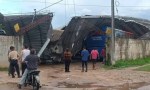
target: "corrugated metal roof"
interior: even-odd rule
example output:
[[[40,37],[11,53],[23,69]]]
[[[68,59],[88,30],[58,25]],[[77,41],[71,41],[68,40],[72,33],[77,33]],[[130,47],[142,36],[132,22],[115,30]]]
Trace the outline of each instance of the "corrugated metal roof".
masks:
[[[72,19],[62,35],[60,40],[59,43],[60,44],[62,45],[63,49],[68,48],[70,48],[74,54],[78,52],[82,47],[82,43],[85,38],[88,34],[90,32],[94,30],[98,30],[103,26],[107,26],[111,27],[111,17],[109,16],[81,16],[83,17],[78,16],[77,18],[77,16],[73,18]],[[134,33],[133,34],[133,38],[137,39],[141,37],[150,31],[150,29],[148,27],[149,25],[147,23],[150,23],[150,21],[146,20],[133,18],[131,20],[131,17],[116,17],[115,20],[115,28],[118,29],[128,32]],[[145,23],[144,21],[146,21],[146,24]]]
[[[42,23],[31,29],[23,35],[24,37],[24,44],[26,44],[33,48],[35,48],[38,53],[39,51],[45,42],[47,38],[48,30],[51,28],[49,28],[51,23],[50,20],[48,20],[46,21],[43,23]],[[13,16],[6,16],[5,18],[5,22],[6,30],[5,28],[7,35],[15,36],[13,35],[18,35],[18,33],[16,33],[14,29],[14,25],[17,23],[19,23],[19,26],[22,27],[26,26],[27,25],[32,22],[33,16],[33,15],[17,15]],[[43,58],[47,58],[46,56],[50,55],[49,54],[47,49],[45,49],[43,54],[42,56]],[[35,21],[36,20],[37,20],[42,17],[46,15],[48,14],[46,14],[44,15],[36,15]]]

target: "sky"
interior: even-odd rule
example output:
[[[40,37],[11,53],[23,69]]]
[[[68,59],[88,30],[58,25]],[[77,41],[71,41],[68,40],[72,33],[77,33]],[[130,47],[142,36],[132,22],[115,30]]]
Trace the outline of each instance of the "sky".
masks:
[[[49,12],[53,12],[54,14],[53,21],[52,19],[52,24],[54,28],[59,28],[64,26],[68,24],[72,17],[76,16],[93,15],[111,15],[111,0],[0,0],[0,12],[5,15],[25,14],[31,14],[32,16],[35,8],[37,11],[41,9],[43,9],[41,12],[38,13]],[[115,0],[115,15],[124,16],[134,17],[138,18],[149,19],[150,21],[150,0]],[[58,2],[58,1],[62,1],[58,3],[54,5],[51,4]],[[52,5],[51,7],[44,9],[43,8],[50,6],[51,5]]]

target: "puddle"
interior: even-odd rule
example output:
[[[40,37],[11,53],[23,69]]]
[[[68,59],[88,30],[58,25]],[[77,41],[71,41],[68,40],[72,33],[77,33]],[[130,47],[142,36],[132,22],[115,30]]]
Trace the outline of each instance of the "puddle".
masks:
[[[97,90],[107,90],[108,87],[105,87],[106,86],[94,85],[94,83],[84,83],[84,84],[79,84],[77,83],[77,84],[70,84],[65,82],[59,82],[57,86],[58,88],[95,88],[95,87],[98,87],[98,89]],[[96,89],[95,90],[96,90]]]
[[[150,84],[144,82],[134,83],[132,84],[126,83],[122,85],[114,86],[104,86],[92,83],[88,83],[80,84],[76,83],[78,84],[70,84],[66,82],[59,82],[57,86],[55,87],[62,88],[96,88],[98,90],[112,90],[110,89],[117,90],[150,90]]]
[[[55,73],[59,73],[63,71],[62,69],[61,70],[57,70],[53,72]]]
[[[131,83],[133,84],[126,83],[122,85],[112,87],[114,88],[112,89],[119,90],[138,90],[138,88],[139,88],[150,84],[144,82],[140,82],[138,83]]]
[[[150,90],[150,85],[146,86],[144,86],[137,89],[138,90]]]
[[[3,90],[20,90],[17,88],[17,84],[15,83],[9,83],[5,84],[0,84],[0,89]]]
[[[136,89],[144,86],[149,85],[149,83],[144,82],[140,82],[138,83],[134,83],[130,85],[131,90],[132,89]]]
[[[33,90],[32,86],[30,86],[24,87],[23,85],[22,89],[18,89],[17,84],[18,83],[9,83],[5,84],[0,84],[0,90]],[[47,87],[46,89],[43,84],[41,89],[40,87],[40,90],[53,90]],[[46,86],[46,85],[45,84],[45,86]]]
[[[93,89],[91,88],[95,88],[94,90],[150,90],[150,83],[141,82],[139,83],[134,83],[132,84],[126,83],[122,85],[114,86],[105,86],[99,85],[95,83],[91,83],[77,84],[79,83],[74,84],[70,84],[66,82],[59,82],[57,86],[55,87],[51,87],[48,85],[42,85],[42,88],[39,90],[53,90],[55,88],[61,88],[59,89],[63,88],[67,88],[70,89],[68,88],[77,89],[77,88],[80,89],[78,88],[86,89],[88,88],[90,90],[90,88],[93,90]],[[17,83],[8,83],[6,84],[0,84],[0,89],[3,90],[19,90],[17,87]],[[20,90],[32,90],[32,87],[30,86],[26,86],[28,87],[24,87]]]
[[[50,76],[48,77],[55,78],[59,78],[55,76]]]

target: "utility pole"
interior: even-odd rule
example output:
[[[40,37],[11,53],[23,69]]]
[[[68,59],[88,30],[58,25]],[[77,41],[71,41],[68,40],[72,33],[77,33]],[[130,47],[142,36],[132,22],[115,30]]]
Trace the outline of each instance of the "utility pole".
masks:
[[[111,0],[111,26],[112,30],[111,41],[111,64],[114,64],[115,63],[114,59],[115,51],[115,35],[114,22],[114,0]]]
[[[34,15],[32,20],[32,24],[36,16],[36,9],[34,9]]]

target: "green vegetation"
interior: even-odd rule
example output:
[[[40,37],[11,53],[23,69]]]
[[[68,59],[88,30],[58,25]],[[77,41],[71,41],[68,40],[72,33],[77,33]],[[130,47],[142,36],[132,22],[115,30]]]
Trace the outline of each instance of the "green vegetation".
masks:
[[[149,71],[150,73],[150,65],[148,65],[141,67],[136,69],[136,70],[143,71]]]
[[[115,68],[123,68],[128,67],[139,66],[147,64],[150,64],[150,57],[145,57],[147,58],[143,58],[132,60],[120,60],[116,61],[116,63],[114,65],[110,66],[106,66],[106,68],[114,69]]]
[[[0,71],[8,71],[8,68],[6,67],[0,67]]]

